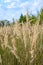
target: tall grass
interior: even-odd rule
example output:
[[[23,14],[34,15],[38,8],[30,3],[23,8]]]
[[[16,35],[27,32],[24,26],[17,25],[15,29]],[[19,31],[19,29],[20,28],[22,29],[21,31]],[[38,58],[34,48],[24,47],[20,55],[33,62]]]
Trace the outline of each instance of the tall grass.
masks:
[[[37,21],[36,24],[35,24],[31,26],[32,25],[28,22],[24,23],[20,23],[16,22],[13,26],[6,26],[8,27],[4,26],[6,27],[0,27],[0,53],[1,57],[0,55],[1,60],[0,64],[3,65],[43,65],[43,25],[39,25],[39,21]]]

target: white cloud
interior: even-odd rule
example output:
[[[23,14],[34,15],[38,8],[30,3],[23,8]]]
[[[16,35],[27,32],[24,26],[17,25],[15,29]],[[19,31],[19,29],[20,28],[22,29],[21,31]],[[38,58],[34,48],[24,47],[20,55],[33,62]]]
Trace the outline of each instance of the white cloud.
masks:
[[[38,4],[38,2],[34,2],[33,6],[36,7]]]
[[[42,1],[43,0],[33,0],[35,1],[30,4],[30,9],[29,9],[32,14],[37,14],[37,11],[40,11],[42,4],[41,5]]]
[[[11,2],[11,0],[4,0],[5,4],[7,2]]]
[[[33,4],[32,5],[33,7],[37,7],[41,2],[41,0],[34,0]]]
[[[20,2],[20,0],[16,0],[14,1]]]
[[[6,3],[9,2],[13,2],[11,1],[16,2],[14,1],[19,2],[21,1],[19,0],[2,0]]]
[[[7,6],[7,8],[15,8],[20,6],[19,3],[20,5],[20,0],[5,0],[5,2],[10,2]]]
[[[9,8],[15,8],[16,7],[16,3],[14,2],[11,3],[11,4],[6,7]]]
[[[20,6],[21,8],[25,8],[28,4],[29,6],[29,2],[27,1],[20,4]]]

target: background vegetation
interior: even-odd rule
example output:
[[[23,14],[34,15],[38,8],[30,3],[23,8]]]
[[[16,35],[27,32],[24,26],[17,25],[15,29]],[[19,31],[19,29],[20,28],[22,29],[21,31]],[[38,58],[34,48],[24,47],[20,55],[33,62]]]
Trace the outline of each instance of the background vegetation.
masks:
[[[12,23],[11,24],[8,20],[4,20],[0,21],[0,65],[43,65],[43,10],[42,8],[40,12],[37,16],[31,15],[33,16],[28,15],[28,11],[26,14],[26,15],[23,16],[22,13],[18,21],[16,22],[14,22],[14,18]]]

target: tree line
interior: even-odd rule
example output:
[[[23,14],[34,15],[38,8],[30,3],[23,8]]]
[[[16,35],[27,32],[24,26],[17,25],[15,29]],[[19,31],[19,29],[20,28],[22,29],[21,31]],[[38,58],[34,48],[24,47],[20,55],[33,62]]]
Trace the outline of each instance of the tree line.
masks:
[[[40,17],[39,25],[40,24],[42,24],[43,22],[43,9],[42,7],[39,13],[38,12],[36,17],[36,15],[28,15],[28,19],[30,22],[31,20],[31,24],[35,24],[37,20],[38,17]],[[13,24],[15,24],[15,21],[13,17],[13,22],[11,23],[10,21],[6,20],[0,20],[0,26],[7,26]],[[23,15],[22,12],[18,21],[19,23],[23,22],[24,24],[26,21],[26,15]],[[26,13],[28,14],[28,12]]]

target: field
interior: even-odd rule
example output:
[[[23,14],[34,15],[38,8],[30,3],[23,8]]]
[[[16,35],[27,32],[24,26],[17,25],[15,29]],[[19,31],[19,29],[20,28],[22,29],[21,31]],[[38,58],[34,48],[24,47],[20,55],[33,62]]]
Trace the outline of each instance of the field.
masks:
[[[20,23],[16,22],[14,25],[8,26],[0,27],[0,65],[43,65],[43,24],[41,25],[39,25],[39,22],[37,22],[33,25],[30,24],[30,22]]]

